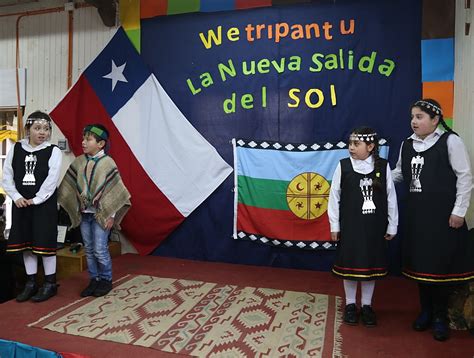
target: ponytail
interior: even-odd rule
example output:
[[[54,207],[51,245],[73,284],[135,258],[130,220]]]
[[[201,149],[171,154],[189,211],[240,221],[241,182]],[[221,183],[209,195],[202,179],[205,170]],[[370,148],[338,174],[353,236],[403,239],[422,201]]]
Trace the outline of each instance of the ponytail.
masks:
[[[378,190],[382,190],[383,188],[381,177],[381,174],[383,170],[384,162],[380,157],[379,154],[379,148],[378,141],[374,143],[374,148],[371,153],[373,157],[374,161],[374,168],[375,176],[373,180],[373,187]]]

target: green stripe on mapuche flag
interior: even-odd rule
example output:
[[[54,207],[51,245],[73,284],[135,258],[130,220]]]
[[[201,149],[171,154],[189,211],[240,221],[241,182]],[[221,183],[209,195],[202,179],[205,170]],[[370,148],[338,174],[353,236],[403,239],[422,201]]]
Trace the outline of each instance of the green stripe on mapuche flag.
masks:
[[[238,199],[239,203],[246,205],[251,206],[269,209],[284,210],[288,210],[288,205],[285,196],[289,182],[287,181],[254,178],[243,175],[238,175],[238,182],[239,192]]]

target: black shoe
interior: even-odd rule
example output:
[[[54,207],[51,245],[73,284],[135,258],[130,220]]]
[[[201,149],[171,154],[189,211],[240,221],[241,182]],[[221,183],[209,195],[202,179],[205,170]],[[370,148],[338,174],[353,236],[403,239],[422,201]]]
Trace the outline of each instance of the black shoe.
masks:
[[[54,296],[57,294],[57,289],[58,285],[55,283],[47,282],[46,281],[40,289],[39,289],[38,293],[31,298],[32,301],[37,302],[41,302],[45,301]]]
[[[104,279],[100,279],[96,288],[93,293],[93,296],[98,297],[104,296],[105,295],[109,293],[112,289],[112,281],[109,281]]]
[[[95,290],[96,290],[99,283],[99,280],[95,279],[91,279],[88,285],[80,294],[81,297],[84,297],[93,296]]]
[[[364,325],[364,326],[369,327],[375,327],[377,324],[376,315],[371,306],[369,305],[363,305],[361,311],[361,318]]]
[[[348,304],[350,305],[346,305],[344,311],[343,322],[349,325],[357,325],[358,323],[358,315],[357,308],[355,304]]]
[[[433,333],[433,338],[438,341],[446,341],[449,337],[449,328],[448,324],[445,319],[441,318],[435,318],[433,321],[432,325]]]
[[[24,288],[22,292],[16,297],[16,301],[19,302],[23,302],[27,301],[32,297],[38,292],[38,287],[35,281],[29,280],[26,283]]]
[[[415,331],[424,331],[431,327],[432,320],[432,316],[431,312],[424,310],[418,315],[418,316],[414,322],[413,322],[412,326]]]

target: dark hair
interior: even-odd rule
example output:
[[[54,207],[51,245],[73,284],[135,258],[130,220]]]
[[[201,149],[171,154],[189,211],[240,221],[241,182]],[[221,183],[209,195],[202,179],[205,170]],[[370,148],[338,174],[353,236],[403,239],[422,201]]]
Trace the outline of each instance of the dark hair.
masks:
[[[106,142],[105,143],[104,150],[106,153],[110,149],[109,136],[109,132],[107,128],[103,125],[101,124],[89,124],[87,125],[86,125],[83,131],[83,136],[93,136],[96,140],[97,142],[102,141]]]
[[[51,117],[46,113],[38,110],[33,112],[28,116],[28,117],[25,123],[25,131],[28,131],[31,127],[35,120],[44,120],[48,122],[50,127],[50,131],[52,128],[52,122]]]
[[[384,161],[380,158],[379,153],[379,138],[375,130],[369,127],[365,126],[361,126],[351,131],[351,134],[361,135],[361,140],[367,144],[374,144],[374,147],[370,154],[374,157],[374,166],[375,176],[373,179],[373,187],[377,189],[382,189],[382,183],[380,178],[380,174],[383,168]]]
[[[439,116],[439,122],[447,132],[459,135],[451,129],[446,123],[444,119],[442,109],[440,104],[436,100],[429,98],[425,98],[427,99],[422,99],[417,101],[410,106],[410,112],[415,106],[421,110],[429,115],[433,120],[437,116]]]

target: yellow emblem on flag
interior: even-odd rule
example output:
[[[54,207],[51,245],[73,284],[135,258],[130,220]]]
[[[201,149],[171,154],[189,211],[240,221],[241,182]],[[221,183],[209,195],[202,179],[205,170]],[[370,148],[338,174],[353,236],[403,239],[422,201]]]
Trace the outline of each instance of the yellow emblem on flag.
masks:
[[[326,179],[317,173],[311,172],[306,172],[298,175],[292,179],[287,188],[286,196],[289,209],[298,217],[302,219],[309,220],[315,219],[321,216],[327,211],[330,187],[330,185]]]

